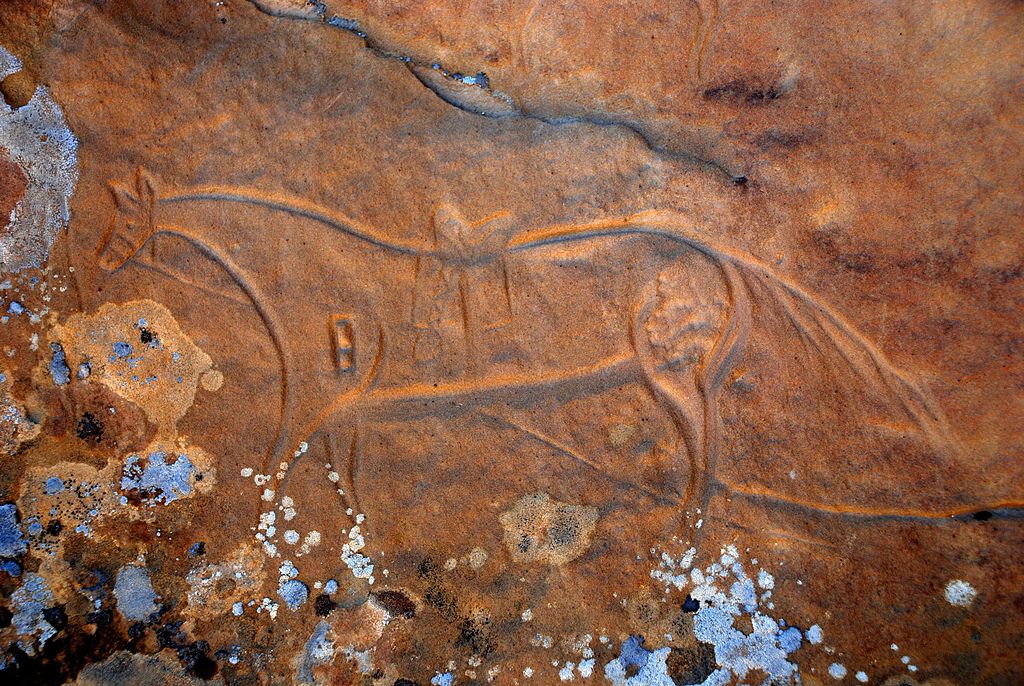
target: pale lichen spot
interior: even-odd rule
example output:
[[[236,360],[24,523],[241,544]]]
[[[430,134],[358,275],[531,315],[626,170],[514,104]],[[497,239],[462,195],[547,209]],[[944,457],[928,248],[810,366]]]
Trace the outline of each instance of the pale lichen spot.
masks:
[[[214,392],[220,389],[223,385],[224,380],[223,373],[218,370],[208,370],[200,376],[200,383],[203,389],[207,391]]]
[[[54,328],[54,336],[61,344],[66,357],[72,364],[89,363],[92,370],[86,382],[99,382],[142,409],[148,419],[157,426],[159,435],[166,437],[174,434],[176,424],[192,406],[200,379],[207,390],[219,388],[218,377],[211,358],[184,333],[170,311],[161,304],[148,299],[121,303],[107,303],[91,314],[74,314]]]
[[[598,518],[598,510],[594,507],[564,503],[553,499],[546,493],[540,492],[522,496],[510,510],[502,513],[499,518],[504,530],[504,541],[513,559],[523,563],[544,562],[554,565],[561,565],[580,557],[590,545],[590,539]]]
[[[957,579],[948,582],[945,587],[944,592],[945,599],[952,605],[958,607],[968,607],[972,605],[977,595],[976,589],[969,583],[963,580]]]

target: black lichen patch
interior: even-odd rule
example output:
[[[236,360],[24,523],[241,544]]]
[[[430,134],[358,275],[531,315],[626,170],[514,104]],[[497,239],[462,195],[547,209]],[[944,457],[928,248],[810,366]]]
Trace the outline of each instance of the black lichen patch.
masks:
[[[700,602],[688,594],[681,608],[683,612],[688,613],[695,613],[699,610],[700,606]]]
[[[490,618],[484,613],[477,612],[472,616],[463,620],[459,627],[459,637],[456,645],[468,647],[474,655],[485,657],[496,649],[496,645],[492,635],[492,628]]]
[[[447,620],[452,621],[458,618],[459,611],[455,596],[441,585],[434,585],[429,588],[424,596],[424,600],[432,607],[436,610],[441,617]]]
[[[106,627],[112,624],[114,617],[111,609],[105,608],[91,612],[87,617],[87,622],[98,627]]]
[[[64,605],[58,605],[51,608],[44,609],[42,613],[44,618],[55,630],[60,631],[64,630],[68,624],[68,620]]]
[[[102,439],[104,430],[103,423],[90,412],[85,412],[79,420],[76,429],[76,435],[81,439],[93,443],[97,443]]]
[[[203,640],[190,642],[181,630],[182,621],[178,621],[165,624],[157,628],[156,635],[157,641],[160,648],[169,648],[175,651],[183,667],[194,676],[206,680],[213,678],[217,673],[219,668],[216,662],[211,656],[211,650],[209,644]]]

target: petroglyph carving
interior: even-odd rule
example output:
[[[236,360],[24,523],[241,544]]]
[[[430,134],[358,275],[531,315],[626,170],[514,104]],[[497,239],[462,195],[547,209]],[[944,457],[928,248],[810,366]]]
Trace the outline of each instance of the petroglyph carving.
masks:
[[[474,332],[492,330],[507,324],[511,321],[511,301],[504,251],[510,238],[512,226],[511,217],[506,214],[489,218],[474,224],[467,222],[455,208],[446,205],[437,209],[433,220],[434,242],[432,252],[418,255],[416,263],[416,287],[414,295],[414,324],[416,328],[415,352],[418,359],[432,359],[451,352],[450,330],[454,329],[462,340],[470,366],[476,369],[479,363]]]
[[[266,457],[268,472],[285,460],[291,471],[304,453],[296,447],[341,435],[351,447],[340,484],[350,503],[355,501],[360,459],[358,427],[367,420],[386,422],[476,414],[507,425],[620,483],[622,479],[564,440],[554,436],[500,407],[528,407],[545,398],[560,402],[592,396],[627,383],[641,383],[668,412],[680,436],[673,461],[681,472],[678,485],[654,496],[700,512],[719,483],[714,477],[723,439],[719,407],[724,383],[742,361],[754,322],[753,305],[778,313],[813,353],[851,371],[893,413],[902,414],[938,455],[956,451],[956,438],[925,387],[901,371],[841,317],[755,259],[714,244],[680,214],[652,211],[590,222],[521,229],[504,213],[470,224],[448,205],[434,212],[432,241],[394,240],[363,223],[302,199],[243,188],[214,186],[159,193],[153,179],[140,170],[132,191],[115,185],[118,213],[99,251],[104,265],[116,271],[160,235],[181,238],[220,266],[254,306],[274,345],[280,368],[281,403],[278,430]],[[355,383],[321,397],[302,414],[313,418],[296,426],[293,379],[303,377],[302,365],[295,352],[303,331],[281,325],[283,311],[295,304],[260,284],[260,257],[237,258],[216,225],[187,228],[161,219],[177,205],[229,203],[290,217],[307,230],[319,231],[315,242],[327,246],[340,239],[407,263],[415,285],[411,299],[397,298],[387,311],[377,307],[331,319],[335,363],[340,371],[362,370]],[[645,277],[622,319],[615,343],[602,343],[603,354],[577,355],[578,364],[545,363],[538,349],[534,359],[503,370],[489,366],[483,336],[497,332],[499,340],[534,343],[528,314],[518,314],[512,294],[515,269],[525,272],[546,268],[555,252],[579,246],[610,248],[636,241],[661,247],[658,270]],[[414,370],[416,361],[462,355],[466,362],[438,376]],[[410,330],[416,334],[411,353],[388,339],[388,333]],[[356,332],[355,321],[379,324],[377,337]],[[582,321],[563,321],[588,335]],[[648,487],[626,478],[640,492],[652,493]],[[326,305],[349,308],[346,301]]]
[[[356,361],[355,353],[356,337],[355,324],[353,318],[343,315],[337,315],[331,318],[331,329],[334,343],[335,359],[339,372],[350,372],[355,369]]]

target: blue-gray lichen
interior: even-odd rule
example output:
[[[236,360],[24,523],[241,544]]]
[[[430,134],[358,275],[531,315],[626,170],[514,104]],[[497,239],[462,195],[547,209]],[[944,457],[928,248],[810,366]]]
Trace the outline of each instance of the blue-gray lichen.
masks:
[[[131,621],[144,621],[157,611],[158,607],[155,602],[157,595],[154,590],[147,570],[141,567],[127,564],[118,571],[114,587],[114,592],[119,612],[127,619]]]
[[[7,558],[17,557],[25,553],[28,548],[23,531],[18,521],[16,505],[8,503],[0,506],[0,557]]]
[[[131,455],[126,459],[119,487],[124,491],[136,491],[151,505],[158,503],[168,504],[179,498],[190,496],[192,489],[192,484],[196,471],[187,454],[179,453],[173,462],[169,462],[166,453],[162,451],[150,452],[146,460],[146,464],[142,466],[139,455]]]

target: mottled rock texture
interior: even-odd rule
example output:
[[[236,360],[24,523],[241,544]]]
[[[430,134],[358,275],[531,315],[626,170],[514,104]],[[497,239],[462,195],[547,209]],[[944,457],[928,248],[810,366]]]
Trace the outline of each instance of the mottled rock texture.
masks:
[[[637,686],[756,684],[1009,685],[1023,683],[1024,405],[1024,250],[1024,5],[1008,0],[927,3],[713,0],[461,2],[7,0],[0,10],[0,681],[23,684],[371,684],[375,686],[586,683]]]

